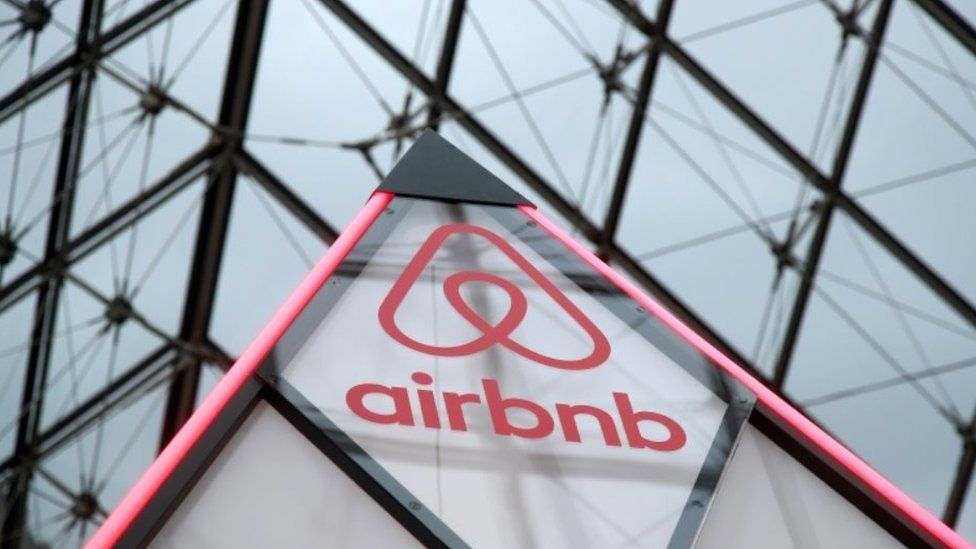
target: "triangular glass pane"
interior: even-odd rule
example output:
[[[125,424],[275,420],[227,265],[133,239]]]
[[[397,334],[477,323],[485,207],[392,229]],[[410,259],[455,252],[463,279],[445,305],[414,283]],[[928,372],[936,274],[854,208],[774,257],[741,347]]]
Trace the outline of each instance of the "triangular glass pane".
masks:
[[[832,157],[829,137],[839,135],[842,130],[847,104],[837,98],[850,98],[861,62],[863,47],[857,39],[842,40],[842,30],[828,4],[775,0],[758,3],[723,3],[719,5],[695,1],[677,3],[669,32],[694,57],[799,150],[824,166],[830,166]]]

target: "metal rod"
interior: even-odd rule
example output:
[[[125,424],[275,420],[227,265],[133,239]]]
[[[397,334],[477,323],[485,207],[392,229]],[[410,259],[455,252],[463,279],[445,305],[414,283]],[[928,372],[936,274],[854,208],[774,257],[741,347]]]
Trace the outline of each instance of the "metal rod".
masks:
[[[234,161],[239,171],[248,174],[264,188],[278,203],[284,207],[321,240],[330,245],[338,236],[339,232],[300,197],[296,194],[267,167],[245,150],[241,149],[234,154]]]
[[[628,131],[605,219],[600,244],[600,255],[606,256],[605,251],[606,246],[615,239],[624,200],[631,177],[643,129],[647,109],[661,54],[660,42],[665,39],[673,5],[671,0],[661,0],[657,12],[657,23],[654,27],[654,36],[649,38],[651,42],[639,84],[629,124]]]
[[[179,338],[191,345],[205,343],[208,339],[221,263],[228,230],[237,174],[233,156],[240,148],[250,108],[269,0],[242,0],[238,7],[234,33],[232,40],[218,123],[228,136],[224,156],[212,166],[211,180],[200,213],[197,236],[186,295]],[[173,437],[195,408],[201,364],[200,356],[183,355],[169,391],[160,438],[160,449]]]
[[[976,56],[976,30],[948,4],[942,0],[912,0],[936,21],[965,48],[972,54]]]
[[[456,56],[456,50],[461,30],[464,12],[466,8],[466,0],[453,0],[449,14],[447,26],[444,35],[444,39],[435,78],[435,85],[440,95],[446,94],[449,86],[450,77]],[[439,126],[441,111],[438,102],[432,102],[428,114],[428,126],[436,130]]]
[[[831,177],[828,183],[830,188],[839,192],[841,188],[862,116],[864,105],[869,92],[887,25],[890,18],[892,0],[882,0],[867,42],[864,59],[842,136],[834,161]],[[814,283],[834,211],[834,201],[828,200],[820,214],[817,227],[806,258],[801,270],[801,280],[794,301],[787,327],[774,368],[773,383],[776,388],[783,389]]]

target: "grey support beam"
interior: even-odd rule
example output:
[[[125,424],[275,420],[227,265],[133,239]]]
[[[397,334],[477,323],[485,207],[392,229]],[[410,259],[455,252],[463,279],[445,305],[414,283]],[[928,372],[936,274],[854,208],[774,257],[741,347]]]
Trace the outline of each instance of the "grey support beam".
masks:
[[[974,439],[974,431],[971,426],[967,433],[962,433],[963,445],[953,482],[945,505],[942,520],[952,527],[956,527],[962,510],[967,498],[966,497],[972,483],[972,478],[976,469],[976,439]]]
[[[234,161],[238,170],[249,175],[271,196],[323,242],[330,244],[338,237],[338,230],[323,218],[309,205],[262,163],[245,150],[242,149],[235,154]]]
[[[839,194],[849,161],[867,97],[869,91],[892,8],[892,0],[882,0],[870,34],[866,39],[865,55],[841,139],[836,153],[828,186],[835,194]],[[774,368],[773,385],[783,391],[795,347],[806,310],[814,286],[816,274],[822,256],[834,211],[834,202],[828,199],[820,214],[817,227],[804,263],[800,267],[801,280],[796,294],[787,327]]]
[[[243,0],[239,3],[230,51],[218,123],[225,137],[225,151],[213,166],[200,215],[195,246],[181,324],[180,339],[191,345],[201,345],[208,341],[218,280],[229,224],[237,174],[233,157],[240,148],[240,140],[246,130],[268,7],[268,0]],[[161,431],[160,449],[170,440],[191,414],[195,406],[202,360],[198,356],[186,354],[181,357],[169,393]]]
[[[464,12],[466,8],[466,0],[453,0],[449,14],[435,79],[435,86],[441,96],[447,94],[451,74],[456,56],[456,52],[463,20]],[[428,115],[428,126],[436,130],[439,126],[441,112],[439,102],[433,101],[430,107]]]
[[[673,6],[672,0],[660,0],[656,18],[657,23],[654,27],[654,36],[650,38],[650,47],[640,79],[625,142],[623,148],[611,197],[604,222],[599,247],[600,254],[605,257],[607,245],[615,240],[625,197],[632,173],[643,129],[648,105],[662,50],[660,44],[665,37]]]
[[[912,0],[936,21],[965,48],[976,57],[976,30],[948,4],[943,0]]]

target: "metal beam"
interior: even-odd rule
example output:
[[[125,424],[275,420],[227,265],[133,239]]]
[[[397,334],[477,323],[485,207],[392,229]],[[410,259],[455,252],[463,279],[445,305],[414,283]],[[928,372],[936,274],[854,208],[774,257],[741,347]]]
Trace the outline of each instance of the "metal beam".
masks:
[[[604,223],[600,244],[601,255],[605,256],[604,248],[615,239],[625,196],[630,181],[645,120],[646,113],[661,54],[660,42],[665,38],[672,11],[672,0],[660,0],[656,18],[657,23],[654,27],[654,35],[650,37],[651,43],[639,83],[626,138]]]
[[[835,156],[829,187],[839,193],[848,164],[869,91],[892,8],[892,0],[882,0],[870,34],[866,39],[867,43],[863,62],[840,143]],[[799,266],[801,278],[787,326],[774,369],[773,386],[783,390],[795,347],[813,288],[834,211],[834,201],[828,200],[824,205],[805,262]]]
[[[57,261],[61,256],[70,231],[76,181],[81,161],[91,88],[95,75],[92,71],[83,70],[74,74],[69,86],[57,171],[55,177],[44,257],[45,262]],[[41,423],[48,369],[56,325],[62,281],[59,277],[50,277],[43,282],[38,290],[31,335],[31,342],[22,394],[13,455],[19,463],[34,463],[37,439]],[[11,478],[6,493],[7,499],[0,529],[0,545],[20,546],[27,539],[27,501],[34,470],[31,466],[20,467]],[[85,0],[81,7],[75,49],[76,55],[84,55],[88,50],[92,39],[98,35],[102,9],[101,0]]]
[[[936,21],[964,47],[969,50],[970,54],[976,56],[976,30],[949,5],[942,0],[912,0],[932,18]]]
[[[321,240],[330,245],[338,236],[338,231],[321,216],[262,163],[245,150],[241,149],[235,153],[233,161],[240,172],[249,174],[256,181],[281,205],[285,208]]]
[[[456,49],[459,39],[466,4],[466,0],[453,0],[449,14],[435,78],[435,86],[439,95],[443,96],[447,93],[451,73],[456,55]],[[438,102],[434,101],[431,105],[428,114],[428,126],[436,131],[439,127],[441,112]]]
[[[212,167],[211,179],[200,214],[197,236],[183,312],[180,334],[180,339],[191,345],[205,343],[208,338],[219,274],[229,223],[238,170],[231,158],[241,147],[241,137],[246,129],[269,1],[265,0],[242,0],[238,6],[233,36],[230,49],[218,124],[226,141],[224,155]],[[184,355],[171,385],[163,418],[160,442],[160,449],[170,440],[189,417],[195,407],[201,364],[200,356]]]
[[[951,527],[956,527],[961,511],[966,500],[967,493],[972,483],[972,478],[976,469],[976,438],[974,438],[974,430],[971,425],[967,433],[962,433],[963,447],[957,466],[956,474],[947,499],[943,514],[943,521]]]

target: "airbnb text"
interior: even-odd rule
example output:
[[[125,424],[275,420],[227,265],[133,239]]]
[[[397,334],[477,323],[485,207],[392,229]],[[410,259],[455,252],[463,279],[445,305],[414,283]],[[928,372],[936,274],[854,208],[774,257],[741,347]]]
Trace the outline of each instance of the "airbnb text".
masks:
[[[444,392],[438,394],[428,388],[434,381],[428,373],[416,372],[410,377],[417,386],[412,388],[369,383],[356,384],[347,391],[346,402],[351,411],[360,417],[373,423],[412,426],[419,424],[431,429],[447,428],[454,431],[468,431],[468,422],[465,413],[475,407],[486,407],[495,433],[501,436],[513,436],[528,439],[539,439],[551,436],[558,429],[565,442],[582,442],[578,420],[586,416],[599,425],[605,445],[619,447],[626,443],[629,447],[659,451],[673,451],[681,449],[686,443],[686,432],[674,419],[655,411],[635,410],[628,393],[612,392],[615,408],[611,413],[597,406],[582,404],[555,403],[551,410],[529,399],[502,395],[497,380],[481,379],[482,393],[466,393]],[[531,425],[516,425],[511,421],[510,412],[532,416]],[[414,392],[420,410],[414,410],[410,392]],[[447,426],[442,425],[439,408],[445,411]],[[647,436],[651,430],[659,436]],[[378,401],[384,401],[384,405],[377,405]],[[622,427],[622,437],[617,425]]]

